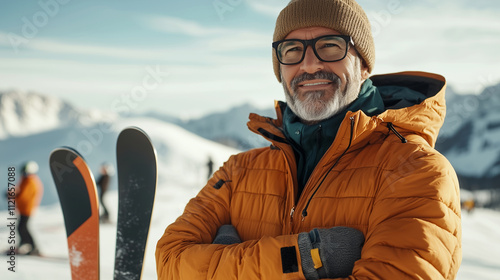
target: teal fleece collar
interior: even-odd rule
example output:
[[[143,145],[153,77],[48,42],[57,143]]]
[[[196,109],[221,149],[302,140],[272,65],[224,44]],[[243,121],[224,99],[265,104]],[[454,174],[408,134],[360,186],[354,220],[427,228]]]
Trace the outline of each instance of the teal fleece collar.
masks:
[[[331,145],[335,138],[341,123],[348,111],[354,112],[360,110],[369,116],[376,115],[382,113],[385,109],[384,103],[378,89],[373,85],[371,80],[367,79],[363,84],[360,91],[359,97],[344,110],[338,114],[330,118],[313,125],[308,125],[301,123],[299,118],[294,114],[287,105],[283,115],[283,124],[284,134],[294,149],[297,162],[299,189],[299,194],[305,185],[314,168]]]

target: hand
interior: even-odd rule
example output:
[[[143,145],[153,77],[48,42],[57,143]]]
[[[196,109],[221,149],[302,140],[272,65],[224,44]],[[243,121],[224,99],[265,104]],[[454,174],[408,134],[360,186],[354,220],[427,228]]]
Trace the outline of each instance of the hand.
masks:
[[[361,258],[361,250],[364,243],[364,235],[357,229],[346,227],[335,227],[328,229],[314,229],[308,233],[304,232],[299,234],[298,242],[303,272],[306,279],[317,279],[330,278],[347,277],[352,274],[352,270],[355,262]]]
[[[235,227],[229,224],[225,225],[223,225],[219,228],[215,237],[212,243],[213,244],[229,245],[239,243],[241,243],[241,240]]]

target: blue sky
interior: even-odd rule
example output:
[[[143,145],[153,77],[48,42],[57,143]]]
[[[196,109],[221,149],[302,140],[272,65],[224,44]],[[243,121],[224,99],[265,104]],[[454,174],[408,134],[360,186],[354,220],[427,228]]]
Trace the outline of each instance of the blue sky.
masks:
[[[144,111],[152,110],[183,117],[191,117],[249,102],[262,107],[271,107],[274,99],[283,99],[282,88],[273,75],[271,60],[271,44],[276,16],[289,1],[274,0],[95,1],[61,0],[18,1],[0,0],[0,91],[12,89],[37,92],[62,97],[80,107],[117,111],[123,110]],[[374,1],[364,0],[359,2],[366,11],[372,23],[377,58],[374,74],[412,70],[430,71],[442,74],[456,91],[464,93],[478,93],[485,86],[500,82],[500,72],[496,69],[500,62],[500,1],[476,1],[452,0],[430,1],[394,0]]]

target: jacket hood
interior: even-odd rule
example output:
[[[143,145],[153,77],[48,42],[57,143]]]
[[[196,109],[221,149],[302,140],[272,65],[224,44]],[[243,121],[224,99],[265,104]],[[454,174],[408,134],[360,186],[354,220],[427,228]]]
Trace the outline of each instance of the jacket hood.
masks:
[[[350,128],[350,120],[355,119],[353,135],[353,145],[362,144],[374,139],[372,133],[380,133],[385,136],[388,132],[388,123],[392,123],[399,133],[404,135],[413,134],[421,136],[431,147],[435,145],[439,131],[444,121],[446,109],[444,96],[446,84],[445,78],[439,75],[425,72],[401,72],[397,73],[371,76],[370,79],[379,90],[384,101],[385,111],[378,115],[370,117],[361,111],[347,113],[337,135],[345,138]],[[259,116],[251,113],[248,125],[251,130],[262,135],[272,141],[286,142],[281,129],[283,122],[282,115],[284,103],[277,101],[275,105],[277,113],[277,119]],[[415,93],[420,96],[415,98]],[[408,96],[408,92],[413,96]]]
[[[444,122],[446,112],[445,95],[446,82],[444,77],[436,74],[421,72],[403,72],[383,75],[377,75],[370,78],[374,85],[378,87],[383,98],[386,110],[377,116],[382,122],[391,123],[396,127],[400,133],[409,134],[413,133],[422,136],[430,146],[434,147],[440,130]],[[403,95],[402,98],[395,97],[393,89],[398,87],[403,88],[419,93],[424,97],[421,100],[406,98]],[[393,90],[384,90],[389,88]]]

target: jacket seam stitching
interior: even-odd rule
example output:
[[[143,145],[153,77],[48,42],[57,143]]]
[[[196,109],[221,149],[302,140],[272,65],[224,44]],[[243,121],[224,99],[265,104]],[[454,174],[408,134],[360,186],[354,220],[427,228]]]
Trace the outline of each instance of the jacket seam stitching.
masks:
[[[408,196],[404,197],[399,197],[387,198],[383,198],[378,200],[373,204],[377,204],[379,202],[386,200],[398,200],[412,198],[425,199],[435,201],[440,203],[446,206],[446,208],[456,215],[459,219],[460,218],[460,214],[456,212],[447,204],[443,201],[442,200],[428,197],[416,196]]]

